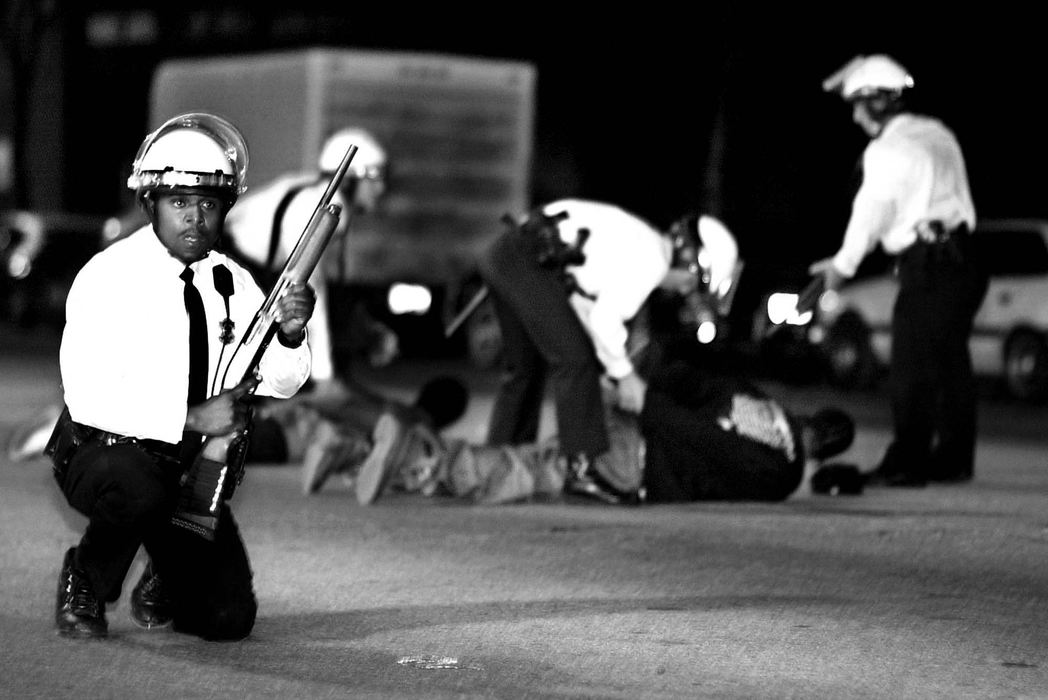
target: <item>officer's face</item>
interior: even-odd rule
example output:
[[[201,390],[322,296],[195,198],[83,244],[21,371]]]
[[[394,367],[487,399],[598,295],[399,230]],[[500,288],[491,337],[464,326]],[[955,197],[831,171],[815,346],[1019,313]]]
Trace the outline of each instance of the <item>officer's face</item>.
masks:
[[[682,296],[685,296],[693,292],[698,286],[698,279],[696,274],[690,271],[676,268],[671,268],[666,274],[659,286],[664,290],[674,292]]]
[[[882,124],[872,116],[869,103],[864,100],[858,100],[853,103],[853,110],[852,117],[854,122],[871,138],[875,138],[880,132]]]
[[[187,264],[203,259],[215,244],[221,232],[226,206],[222,199],[212,195],[188,191],[154,195],[154,228],[157,236],[173,257]]]
[[[365,213],[372,213],[377,209],[384,194],[386,189],[385,180],[381,178],[377,178],[365,177],[358,180],[354,196],[354,204],[358,212]]]

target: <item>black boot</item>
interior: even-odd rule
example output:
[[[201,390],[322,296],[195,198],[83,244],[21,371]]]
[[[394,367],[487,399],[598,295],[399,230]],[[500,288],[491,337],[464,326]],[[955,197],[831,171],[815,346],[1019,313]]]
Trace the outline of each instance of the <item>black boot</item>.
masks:
[[[105,638],[108,633],[108,626],[105,618],[103,601],[95,595],[89,580],[83,572],[76,568],[74,562],[76,548],[70,548],[65,555],[58,584],[55,616],[58,633],[63,636],[77,638]]]
[[[595,467],[592,459],[584,453],[580,453],[571,457],[562,457],[566,464],[564,489],[566,493],[595,500],[612,505],[638,505],[642,502],[641,494],[634,492],[624,492],[616,488],[603,477]]]
[[[159,575],[155,573],[151,561],[146,567],[139,581],[132,592],[131,599],[130,614],[131,618],[138,626],[149,629],[169,627],[173,619],[172,606]]]

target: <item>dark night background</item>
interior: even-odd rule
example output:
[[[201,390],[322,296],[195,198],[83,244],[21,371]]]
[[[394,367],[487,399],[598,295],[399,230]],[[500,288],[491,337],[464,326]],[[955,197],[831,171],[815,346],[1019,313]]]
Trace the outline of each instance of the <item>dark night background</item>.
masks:
[[[360,10],[356,4],[300,2],[291,7],[261,9],[224,2],[160,4],[97,1],[80,3],[66,18],[64,194],[68,210],[107,214],[125,204],[124,169],[146,130],[148,87],[154,66],[164,58],[311,46],[412,50],[529,60],[538,68],[533,194],[536,202],[570,195],[618,203],[663,227],[689,210],[708,210],[721,216],[735,233],[750,269],[773,276],[834,252],[843,232],[864,137],[839,99],[821,92],[820,81],[857,53],[889,52],[914,74],[913,106],[943,118],[956,132],[966,153],[976,206],[980,217],[1045,216],[1043,165],[1048,148],[1040,96],[1045,63],[1038,20],[1004,7],[944,15],[907,6],[867,5],[846,10],[735,5],[727,9],[695,4],[668,10],[653,5],[571,12],[567,4],[442,5],[437,9]],[[150,7],[158,21],[159,35],[146,45],[93,47],[83,39],[83,23],[92,13]]]

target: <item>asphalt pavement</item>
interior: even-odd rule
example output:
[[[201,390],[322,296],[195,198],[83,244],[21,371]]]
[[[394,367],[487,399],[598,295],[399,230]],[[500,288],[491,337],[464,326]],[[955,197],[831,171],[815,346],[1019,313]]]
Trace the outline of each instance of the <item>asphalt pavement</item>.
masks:
[[[250,553],[261,610],[256,629],[243,643],[211,643],[165,631],[139,630],[128,619],[127,595],[143,563],[137,560],[120,601],[108,609],[111,637],[103,641],[67,641],[53,632],[53,604],[61,555],[78,538],[85,521],[62,501],[43,459],[13,462],[0,455],[0,698],[1048,698],[1048,438],[1046,409],[988,402],[973,483],[920,489],[868,489],[860,496],[808,496],[778,504],[709,503],[628,508],[551,502],[492,507],[402,493],[360,507],[344,484],[334,482],[312,498],[301,495],[299,465],[252,466],[233,503]],[[55,399],[58,390],[54,337],[0,331],[0,437]],[[422,377],[455,372],[475,390],[469,412],[448,432],[480,440],[495,375],[444,362],[402,363],[362,379],[407,398]],[[888,437],[883,400],[878,394],[845,397],[828,389],[770,382],[794,408],[845,402],[860,419],[857,443],[843,458],[864,465],[875,461]]]

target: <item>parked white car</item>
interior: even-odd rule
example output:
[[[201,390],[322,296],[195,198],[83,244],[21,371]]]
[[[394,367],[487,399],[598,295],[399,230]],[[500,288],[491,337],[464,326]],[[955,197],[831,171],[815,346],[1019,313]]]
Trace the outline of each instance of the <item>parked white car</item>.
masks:
[[[988,293],[975,319],[970,345],[973,368],[977,376],[999,379],[1008,395],[1019,399],[1036,401],[1048,398],[1048,220],[1033,219],[981,220],[974,233],[978,254],[990,274]],[[869,387],[879,378],[889,362],[891,347],[890,319],[898,285],[894,275],[889,271],[852,282],[837,292],[824,294],[819,301],[815,320],[808,330],[809,341],[819,346],[831,381],[842,387]]]

